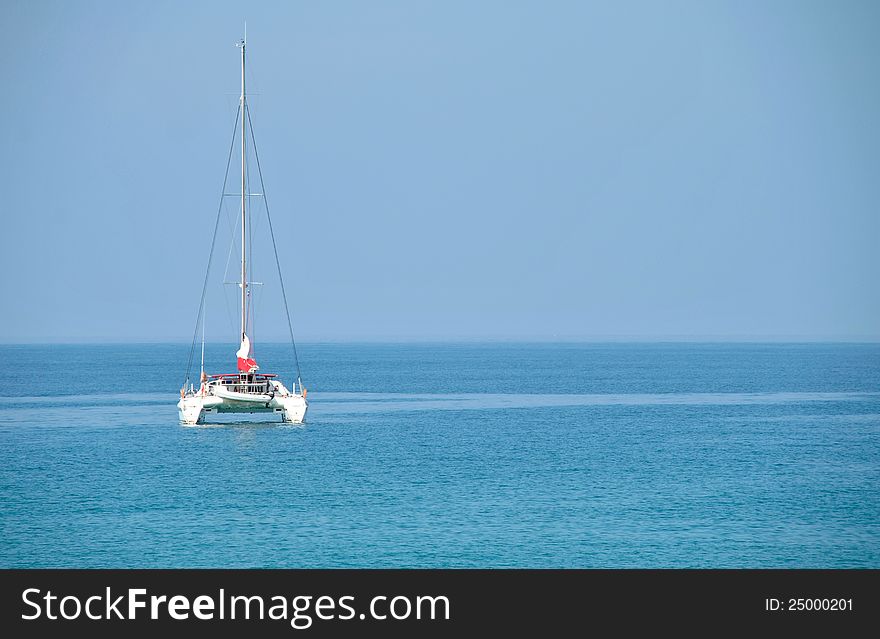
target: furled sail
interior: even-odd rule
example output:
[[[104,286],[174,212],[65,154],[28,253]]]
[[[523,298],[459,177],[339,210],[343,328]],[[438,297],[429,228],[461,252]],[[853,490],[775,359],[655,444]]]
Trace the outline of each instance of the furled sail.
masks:
[[[251,373],[259,369],[259,367],[252,356],[252,349],[250,341],[245,333],[240,348],[237,352],[237,357],[238,369],[240,372]]]

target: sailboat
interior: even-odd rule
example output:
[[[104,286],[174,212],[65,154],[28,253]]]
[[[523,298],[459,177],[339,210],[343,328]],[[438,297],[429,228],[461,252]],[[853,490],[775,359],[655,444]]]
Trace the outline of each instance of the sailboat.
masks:
[[[228,196],[225,181],[206,274],[187,371],[178,404],[180,422],[187,424],[204,423],[207,414],[219,413],[279,413],[282,421],[297,424],[304,422],[308,406],[306,389],[303,385],[292,327],[274,233],[266,204],[266,210],[284,304],[297,374],[292,390],[287,388],[275,374],[263,373],[255,360],[253,345],[248,335],[249,320],[254,310],[250,304],[250,287],[258,283],[248,281],[248,227],[250,214],[249,197],[257,196],[265,199],[265,191],[248,108],[245,86],[245,66],[246,38],[235,44],[241,51],[241,92],[227,167],[227,176],[239,123],[241,131],[241,189],[240,196],[240,220],[241,242],[240,279],[236,284],[240,287],[240,347],[237,352],[237,372],[207,375],[204,366],[205,332],[204,327],[205,294],[207,287],[224,197]],[[248,131],[250,131],[262,192],[258,194],[248,193]],[[202,328],[201,357],[201,371],[198,388],[189,380],[198,329]]]

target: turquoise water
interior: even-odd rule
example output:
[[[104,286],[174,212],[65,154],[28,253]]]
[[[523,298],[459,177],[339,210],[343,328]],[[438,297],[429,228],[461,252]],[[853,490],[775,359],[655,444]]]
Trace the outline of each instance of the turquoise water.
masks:
[[[188,345],[0,346],[0,364],[6,373],[0,386],[0,567],[880,567],[880,344],[505,344],[361,345],[302,345],[300,352],[310,407],[305,427],[241,420],[197,427],[179,426],[175,407]],[[260,345],[256,355],[265,370],[291,377],[290,346]],[[209,373],[229,370],[235,345],[208,350]]]

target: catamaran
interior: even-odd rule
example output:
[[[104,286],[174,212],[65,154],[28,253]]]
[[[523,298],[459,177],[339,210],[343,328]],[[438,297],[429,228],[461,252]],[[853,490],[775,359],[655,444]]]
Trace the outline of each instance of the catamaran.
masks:
[[[240,215],[241,245],[240,280],[236,283],[240,288],[240,347],[237,353],[237,372],[222,374],[206,374],[204,366],[205,339],[204,322],[205,294],[208,282],[223,202],[222,198],[227,196],[225,180],[212,245],[186,375],[178,404],[180,421],[186,424],[203,424],[207,413],[267,413],[280,414],[282,421],[298,424],[304,421],[308,406],[306,399],[307,391],[303,385],[277,248],[267,203],[265,207],[275,256],[297,375],[291,391],[274,374],[262,373],[254,357],[253,344],[248,336],[249,322],[254,310],[251,306],[250,287],[258,283],[248,281],[248,226],[251,211],[248,202],[250,197],[262,197],[265,205],[265,190],[248,107],[245,86],[245,64],[246,38],[236,44],[241,53],[241,92],[227,167],[227,175],[237,132],[240,124],[241,170]],[[248,193],[248,131],[250,131],[262,193]],[[196,388],[190,377],[199,326],[202,332],[200,385]]]

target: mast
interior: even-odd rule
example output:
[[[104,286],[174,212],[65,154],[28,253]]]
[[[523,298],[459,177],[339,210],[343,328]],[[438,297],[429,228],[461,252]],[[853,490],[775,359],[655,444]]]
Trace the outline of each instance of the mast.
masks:
[[[246,41],[242,39],[238,45],[241,50],[241,85],[240,108],[241,136],[241,284],[241,340],[244,340],[246,331],[247,307],[246,253],[246,126],[245,122],[246,116],[245,69],[245,51]]]

